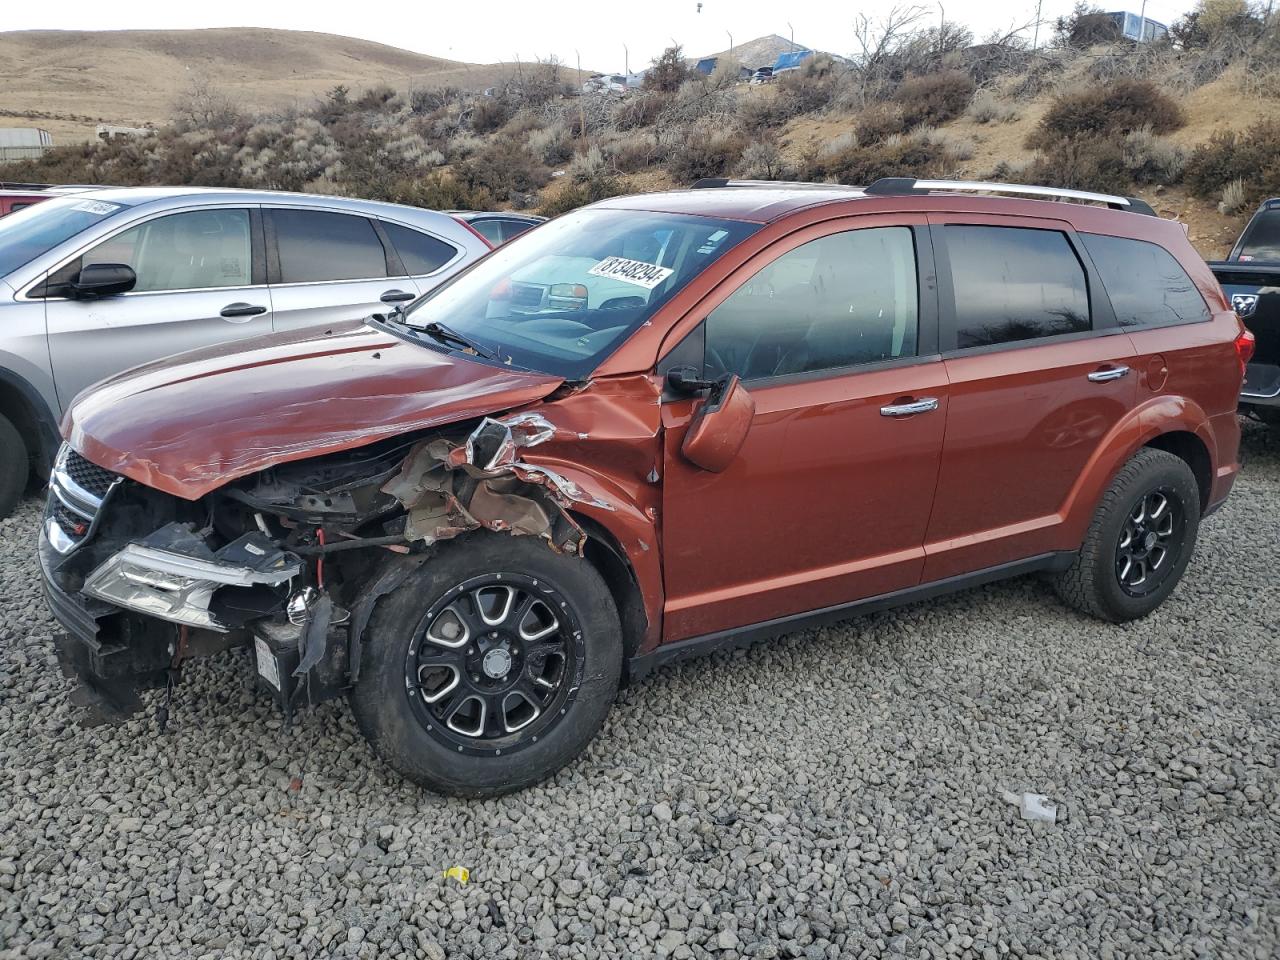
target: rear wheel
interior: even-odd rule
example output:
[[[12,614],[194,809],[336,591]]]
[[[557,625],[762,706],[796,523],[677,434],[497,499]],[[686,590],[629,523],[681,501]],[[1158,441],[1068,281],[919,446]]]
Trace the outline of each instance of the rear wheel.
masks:
[[[28,448],[17,428],[6,418],[0,415],[0,518],[8,517],[19,501],[25,488],[30,468]]]
[[[1054,580],[1057,593],[1071,606],[1105,620],[1121,622],[1145,616],[1161,604],[1177,585],[1193,552],[1200,518],[1199,490],[1192,472],[1184,461],[1168,452],[1144,447],[1122,468],[1101,500],[1074,564]]]
[[[442,793],[467,796],[491,796],[519,789],[545,779],[580,753],[600,729],[618,688],[622,656],[621,630],[612,598],[599,574],[585,560],[553,553],[540,539],[485,534],[447,544],[378,608],[370,627],[363,670],[351,698],[355,718],[376,752],[406,777]]]

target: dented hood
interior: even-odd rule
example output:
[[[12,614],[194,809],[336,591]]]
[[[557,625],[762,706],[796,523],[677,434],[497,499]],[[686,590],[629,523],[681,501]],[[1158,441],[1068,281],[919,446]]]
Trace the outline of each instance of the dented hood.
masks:
[[[505,410],[546,397],[563,381],[557,377],[496,367],[412,343],[360,321],[324,330],[300,331],[215,347],[132,369],[82,394],[69,410],[62,429],[71,446],[96,464],[167,493],[194,500],[238,477],[278,464],[365,445],[376,440]]]

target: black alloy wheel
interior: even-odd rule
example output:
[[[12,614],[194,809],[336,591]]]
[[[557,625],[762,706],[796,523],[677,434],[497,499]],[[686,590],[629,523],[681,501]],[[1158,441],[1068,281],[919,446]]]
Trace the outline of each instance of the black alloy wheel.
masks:
[[[1143,494],[1130,510],[1123,524],[1116,551],[1115,570],[1121,589],[1131,597],[1143,597],[1158,589],[1175,568],[1184,544],[1186,526],[1179,499],[1170,488],[1161,487]]]
[[[581,653],[582,629],[570,604],[546,582],[524,574],[495,573],[472,577],[448,590],[427,609],[408,647],[405,664],[405,686],[417,720],[432,737],[464,754],[501,755],[535,744],[565,716],[580,686],[583,661]]]

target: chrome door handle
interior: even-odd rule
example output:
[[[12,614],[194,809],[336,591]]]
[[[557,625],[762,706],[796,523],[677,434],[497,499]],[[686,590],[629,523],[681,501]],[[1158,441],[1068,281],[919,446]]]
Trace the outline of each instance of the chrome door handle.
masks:
[[[246,318],[263,314],[267,312],[267,306],[255,305],[244,302],[235,302],[224,307],[220,312],[221,317],[229,319]]]
[[[1095,371],[1088,374],[1087,378],[1090,382],[1099,383],[1111,382],[1122,378],[1129,374],[1131,368],[1121,365],[1106,369]]]
[[[380,300],[385,303],[397,303],[404,302],[415,299],[416,295],[408,292],[396,289],[392,289],[381,295]]]
[[[881,415],[887,417],[905,417],[937,410],[940,402],[935,398],[925,397],[910,402],[884,406],[880,408]]]

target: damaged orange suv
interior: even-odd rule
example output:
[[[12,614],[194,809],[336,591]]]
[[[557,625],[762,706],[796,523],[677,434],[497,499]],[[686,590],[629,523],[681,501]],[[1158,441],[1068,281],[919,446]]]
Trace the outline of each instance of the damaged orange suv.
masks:
[[[81,396],[67,417],[39,545],[49,602],[65,629],[63,661],[119,706],[140,687],[172,682],[186,659],[245,646],[262,683],[287,711],[344,693],[375,752],[407,777],[448,794],[490,795],[536,783],[570,761],[598,732],[620,683],[674,659],[1017,574],[1047,572],[1068,604],[1113,623],[1148,614],[1172,592],[1190,560],[1201,519],[1224,502],[1238,470],[1236,400],[1252,343],[1182,229],[1132,199],[1023,187],[888,179],[864,188],[709,181],[687,191],[613,199],[559,218],[505,246],[409,308],[340,326],[241,343],[134,369]]]

